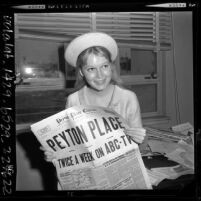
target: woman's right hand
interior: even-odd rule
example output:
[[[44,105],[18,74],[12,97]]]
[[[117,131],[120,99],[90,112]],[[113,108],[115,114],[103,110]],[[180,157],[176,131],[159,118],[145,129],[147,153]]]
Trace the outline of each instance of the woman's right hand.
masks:
[[[134,141],[138,144],[144,143],[142,142],[144,141],[146,134],[146,130],[144,128],[138,127],[134,127],[136,128],[126,128],[125,131],[126,135],[127,135],[133,138]]]
[[[49,151],[47,150],[42,146],[40,146],[40,150],[44,151],[44,159],[48,162],[53,162],[54,159],[56,159],[56,157],[54,153],[54,152]]]

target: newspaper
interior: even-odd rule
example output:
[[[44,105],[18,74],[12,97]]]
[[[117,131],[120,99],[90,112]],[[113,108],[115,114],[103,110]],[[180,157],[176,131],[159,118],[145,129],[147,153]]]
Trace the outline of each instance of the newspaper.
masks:
[[[165,179],[176,179],[181,176],[184,175],[190,174],[194,174],[194,171],[191,169],[187,167],[180,164],[179,165],[166,167],[153,168],[149,170],[147,170],[149,176],[151,181],[152,185],[156,186],[162,181]]]
[[[172,126],[172,130],[175,132],[177,132],[181,133],[185,135],[192,134],[194,134],[194,127],[188,122],[184,123],[178,125]]]
[[[109,190],[120,189],[152,189],[151,184],[145,167],[140,154],[138,146],[131,137],[125,135],[124,131],[127,125],[124,119],[114,111],[107,108],[88,106],[73,106],[43,120],[31,125],[31,130],[45,149],[53,152],[56,156],[54,163],[57,172],[57,176],[61,186],[62,190],[84,190],[105,189]]]

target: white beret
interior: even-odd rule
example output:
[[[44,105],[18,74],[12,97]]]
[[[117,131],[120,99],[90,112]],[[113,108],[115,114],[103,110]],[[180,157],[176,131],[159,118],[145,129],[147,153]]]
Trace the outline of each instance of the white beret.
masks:
[[[64,56],[67,62],[74,67],[76,67],[76,65],[77,59],[81,52],[82,52],[88,48],[90,47],[97,46],[101,46],[105,48],[111,53],[111,58],[113,62],[116,58],[118,53],[118,47],[116,42],[112,37],[107,34],[100,32],[91,32],[79,36],[77,37],[73,40],[70,43],[66,48]]]

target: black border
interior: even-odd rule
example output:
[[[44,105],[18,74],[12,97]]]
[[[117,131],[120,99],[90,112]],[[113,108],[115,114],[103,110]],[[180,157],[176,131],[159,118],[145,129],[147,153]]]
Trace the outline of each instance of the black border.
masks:
[[[139,2],[129,1],[114,2],[110,1],[83,1],[68,1],[53,1],[49,3],[46,1],[33,1],[13,3],[8,1],[4,4],[1,0],[0,11],[0,49],[1,53],[0,80],[0,152],[1,150],[0,159],[0,189],[1,187],[0,198],[10,198],[15,199],[20,198],[39,199],[37,198],[50,199],[56,199],[54,198],[64,199],[73,197],[76,198],[91,198],[98,197],[102,198],[106,197],[113,198],[121,198],[125,197],[140,200],[150,199],[159,200],[163,199],[172,200],[201,200],[200,177],[200,166],[201,162],[200,153],[200,143],[201,121],[199,117],[200,112],[199,103],[201,102],[199,89],[200,79],[199,80],[200,70],[199,45],[200,39],[200,19],[200,5],[199,1],[137,1]],[[14,13],[25,12],[93,12],[103,11],[193,11],[193,47],[194,97],[194,117],[195,139],[195,155],[196,185],[195,192],[189,196],[183,196],[183,192],[168,191],[164,190],[157,191],[153,190],[149,191],[144,190],[138,191],[135,190],[131,191],[79,191],[57,192],[19,191],[15,191],[16,181],[16,173],[17,169],[16,164],[16,144],[15,131],[16,127],[15,122],[15,87],[14,83],[15,77],[14,64],[15,66],[14,55]],[[167,8],[155,7],[147,7],[146,5],[154,4],[171,3],[186,3],[186,7],[171,7]],[[45,5],[45,9],[38,9],[35,7],[31,7],[31,5]],[[20,9],[13,6],[20,6],[23,5],[29,5],[27,9]],[[11,165],[9,171],[6,170],[7,165]]]

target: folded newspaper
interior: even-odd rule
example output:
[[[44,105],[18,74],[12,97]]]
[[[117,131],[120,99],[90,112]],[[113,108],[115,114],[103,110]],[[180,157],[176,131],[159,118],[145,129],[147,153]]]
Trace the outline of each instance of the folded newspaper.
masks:
[[[107,108],[88,106],[75,106],[64,110],[56,114],[31,125],[31,130],[45,149],[54,152],[56,156],[54,163],[56,169],[59,182],[61,186],[62,190],[97,190],[134,189],[152,189],[152,187],[145,167],[140,154],[138,146],[131,137],[125,135],[124,131],[127,126],[124,119],[114,111]]]

